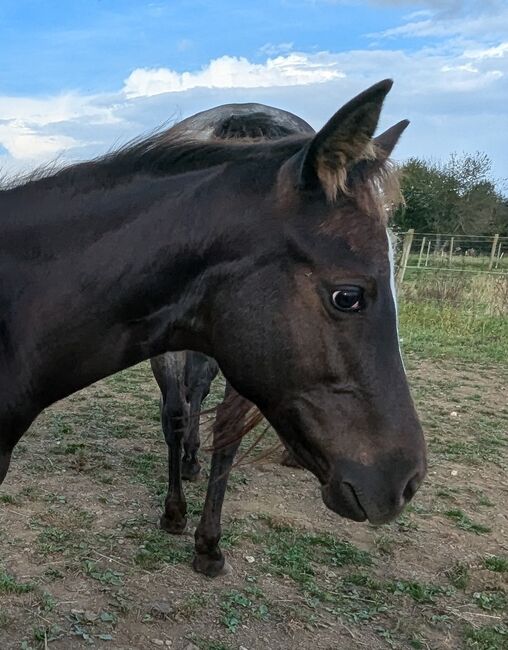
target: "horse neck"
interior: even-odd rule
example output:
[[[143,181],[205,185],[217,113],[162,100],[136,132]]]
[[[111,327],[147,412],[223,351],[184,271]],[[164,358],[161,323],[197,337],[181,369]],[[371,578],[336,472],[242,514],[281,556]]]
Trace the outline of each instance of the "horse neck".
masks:
[[[136,177],[108,189],[88,188],[86,193],[63,187],[53,190],[46,188],[38,197],[36,188],[30,188],[29,200],[18,192],[19,223],[7,218],[6,229],[11,255],[18,253],[16,272],[22,279],[22,298],[16,302],[10,326],[18,355],[31,368],[26,378],[31,391],[38,395],[41,408],[99,379],[164,351],[190,348],[210,353],[207,334],[209,328],[206,298],[247,259],[245,231],[240,223],[227,218],[226,200],[218,169],[165,178]],[[11,214],[16,213],[16,204],[11,201]]]

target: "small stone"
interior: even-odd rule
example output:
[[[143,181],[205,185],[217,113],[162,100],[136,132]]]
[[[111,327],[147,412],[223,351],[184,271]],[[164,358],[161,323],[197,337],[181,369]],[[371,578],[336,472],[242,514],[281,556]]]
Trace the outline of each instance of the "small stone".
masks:
[[[239,647],[239,650],[249,650],[244,646],[243,645]]]
[[[168,639],[168,640],[165,641],[165,645],[168,647],[171,647],[172,645],[172,641]]]
[[[452,470],[451,472],[451,476],[457,476],[458,474],[458,470]]]
[[[458,415],[457,411],[452,411],[450,414],[451,417],[457,417]]]
[[[152,639],[153,644],[159,646],[164,646],[164,641],[160,639]]]
[[[255,558],[252,556],[245,556],[244,560],[245,559],[247,563],[251,564],[255,562]]]
[[[169,618],[173,611],[173,609],[170,604],[164,601],[155,601],[150,606],[150,613],[154,618],[165,619]]]

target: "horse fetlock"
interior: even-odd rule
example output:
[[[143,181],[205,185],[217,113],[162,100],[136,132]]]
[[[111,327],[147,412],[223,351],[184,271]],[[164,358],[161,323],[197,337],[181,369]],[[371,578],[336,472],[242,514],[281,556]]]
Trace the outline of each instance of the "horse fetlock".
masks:
[[[281,457],[280,464],[283,466],[294,468],[303,469],[302,465],[301,465],[293,454],[293,453],[285,449],[284,450]]]
[[[201,471],[201,465],[199,461],[195,458],[185,458],[185,456],[182,460],[181,473],[183,479],[190,481],[196,481],[199,479]]]
[[[180,501],[178,502],[166,502],[165,506],[165,510],[160,519],[160,528],[172,534],[183,534],[187,524],[186,510],[187,510],[185,501]]]
[[[221,575],[225,575],[231,571],[230,566],[226,561],[219,547],[215,547],[213,554],[207,554],[195,553],[193,560],[193,567],[196,572],[200,573],[212,578],[217,577]]]

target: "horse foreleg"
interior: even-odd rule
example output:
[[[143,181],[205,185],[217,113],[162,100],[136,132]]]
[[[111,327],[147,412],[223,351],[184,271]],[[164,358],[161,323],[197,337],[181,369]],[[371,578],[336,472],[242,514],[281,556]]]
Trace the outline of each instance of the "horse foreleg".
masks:
[[[184,431],[188,418],[188,411],[185,404],[180,403],[176,406],[174,398],[161,403],[161,414],[162,426],[168,449],[168,462],[169,470],[168,491],[165,501],[164,512],[161,517],[160,522],[161,528],[172,534],[182,534],[186,526],[187,520],[187,505],[182,485],[181,466],[182,446]]]
[[[11,452],[5,451],[0,450],[0,485],[1,485],[7,473],[10,463],[11,456]]]
[[[191,394],[190,403],[190,413],[188,430],[183,443],[184,451],[182,461],[182,478],[191,481],[198,481],[201,470],[201,465],[198,458],[198,454],[200,446],[200,440],[199,427],[200,423],[199,418],[202,402],[204,398],[201,392],[195,391]]]
[[[13,417],[9,415],[5,416],[0,412],[0,485],[2,484],[9,468],[12,452],[14,448],[29,427],[35,416],[25,414],[21,416]]]
[[[190,408],[189,426],[184,441],[184,453],[182,461],[182,478],[193,482],[199,478],[201,467],[198,457],[198,453],[200,446],[200,437],[199,432],[200,422],[199,418],[203,402],[210,392],[211,383],[218,373],[218,366],[214,360],[199,352],[187,352],[186,361],[186,383]]]
[[[189,406],[186,399],[184,378],[185,352],[166,354],[151,360],[152,369],[161,391],[161,422],[164,435],[168,448],[168,489],[163,513],[160,520],[161,528],[172,534],[182,534],[187,524],[187,506],[183,490],[181,472],[182,444],[189,421]]]
[[[221,534],[221,513],[229,475],[237,451],[241,441],[241,435],[244,428],[245,418],[252,405],[249,401],[241,397],[227,383],[224,400],[218,408],[213,430],[214,448],[206,497],[203,512],[198,526],[195,533],[195,553],[193,564],[195,570],[212,578],[223,572],[225,560],[219,545]],[[231,443],[224,446],[220,445],[229,439]]]

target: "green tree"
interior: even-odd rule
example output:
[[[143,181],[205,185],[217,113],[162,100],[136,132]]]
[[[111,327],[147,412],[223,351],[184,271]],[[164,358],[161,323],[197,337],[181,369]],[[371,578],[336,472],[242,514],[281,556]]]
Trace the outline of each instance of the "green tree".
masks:
[[[406,204],[396,211],[394,219],[397,227],[404,230],[412,228],[420,232],[447,232],[461,234],[491,234],[497,232],[504,235],[508,229],[508,201],[496,187],[495,181],[490,178],[492,165],[490,160],[486,154],[477,152],[473,154],[452,154],[444,164],[416,158],[409,159],[402,167],[402,190]]]

